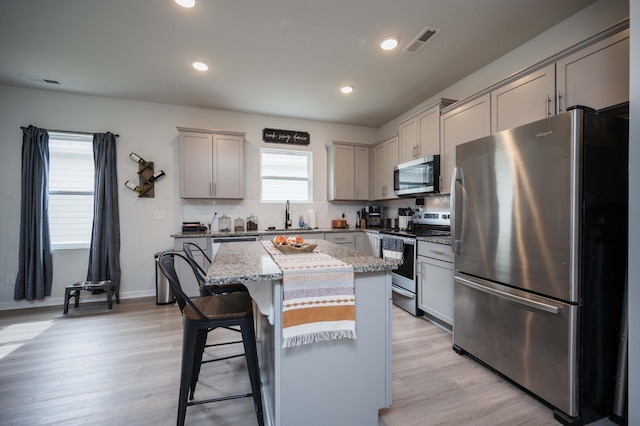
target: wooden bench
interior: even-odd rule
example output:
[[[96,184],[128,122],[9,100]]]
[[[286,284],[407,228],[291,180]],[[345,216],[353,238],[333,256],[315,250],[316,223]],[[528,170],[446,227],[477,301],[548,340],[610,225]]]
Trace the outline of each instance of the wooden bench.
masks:
[[[80,281],[68,286],[65,288],[64,307],[64,314],[68,314],[69,303],[71,298],[74,297],[74,307],[78,308],[80,294],[81,290],[92,291],[101,290],[106,292],[108,305],[108,309],[112,309],[113,306],[112,301],[113,296],[115,295],[116,304],[119,304],[119,290],[118,290],[115,282],[108,280],[103,281]]]

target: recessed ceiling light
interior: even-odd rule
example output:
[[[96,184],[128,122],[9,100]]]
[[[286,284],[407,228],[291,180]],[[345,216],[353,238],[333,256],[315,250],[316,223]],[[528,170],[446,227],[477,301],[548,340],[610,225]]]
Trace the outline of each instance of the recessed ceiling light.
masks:
[[[380,46],[383,50],[392,50],[396,48],[398,46],[399,42],[399,38],[395,36],[388,36],[381,40],[379,44]]]
[[[192,8],[197,4],[197,0],[174,0],[177,4],[183,7],[188,8]]]
[[[193,68],[199,71],[207,71],[209,67],[208,66],[208,65],[202,62],[198,61],[193,61],[192,64]]]
[[[344,94],[348,94],[352,93],[355,89],[355,87],[351,85],[349,85],[341,87],[340,91]]]

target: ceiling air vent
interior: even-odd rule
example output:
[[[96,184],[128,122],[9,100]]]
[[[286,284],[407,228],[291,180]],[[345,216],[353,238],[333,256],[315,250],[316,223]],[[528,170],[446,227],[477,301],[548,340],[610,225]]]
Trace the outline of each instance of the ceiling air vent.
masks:
[[[403,50],[403,52],[414,54],[424,46],[428,40],[430,40],[436,33],[440,31],[438,28],[428,26],[410,43]]]

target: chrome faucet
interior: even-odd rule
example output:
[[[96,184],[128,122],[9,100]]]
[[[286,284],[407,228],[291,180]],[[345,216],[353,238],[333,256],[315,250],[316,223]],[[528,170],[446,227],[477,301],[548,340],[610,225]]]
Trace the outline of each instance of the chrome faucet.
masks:
[[[289,229],[291,226],[290,214],[289,213],[290,204],[289,200],[286,200],[285,213],[285,229]]]

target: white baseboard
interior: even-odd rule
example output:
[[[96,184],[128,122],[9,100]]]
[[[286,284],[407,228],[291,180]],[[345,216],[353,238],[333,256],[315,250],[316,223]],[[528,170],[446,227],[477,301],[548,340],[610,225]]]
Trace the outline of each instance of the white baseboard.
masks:
[[[64,301],[64,297],[48,297],[44,299],[29,301],[24,300],[4,302],[0,302],[0,311],[9,310],[34,308],[38,307],[59,306],[62,310]],[[121,300],[155,296],[155,290],[137,290],[139,291],[120,292],[120,298]],[[106,296],[103,294],[93,295],[88,292],[83,292],[81,296],[81,302],[91,302],[106,301]]]

